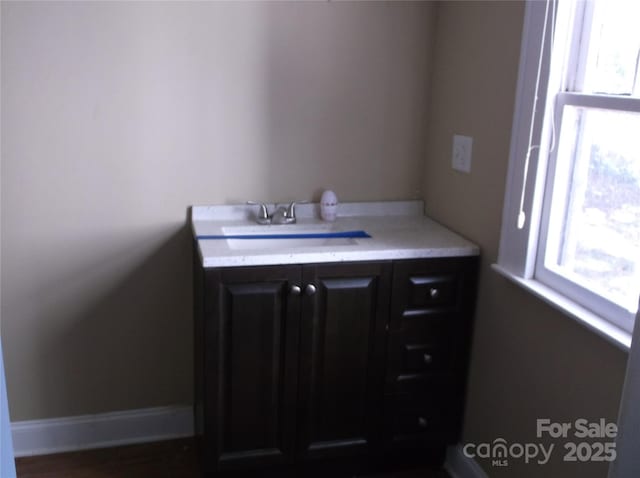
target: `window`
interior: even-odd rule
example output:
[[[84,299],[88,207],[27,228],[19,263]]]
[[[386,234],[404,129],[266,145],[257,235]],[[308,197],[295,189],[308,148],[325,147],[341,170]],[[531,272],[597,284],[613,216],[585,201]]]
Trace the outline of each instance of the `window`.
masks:
[[[498,266],[520,278],[535,281],[566,297],[624,331],[631,332],[640,292],[640,31],[636,24],[640,14],[640,2],[624,0],[577,2],[573,0],[550,0],[546,2],[528,2],[526,14],[508,180]]]

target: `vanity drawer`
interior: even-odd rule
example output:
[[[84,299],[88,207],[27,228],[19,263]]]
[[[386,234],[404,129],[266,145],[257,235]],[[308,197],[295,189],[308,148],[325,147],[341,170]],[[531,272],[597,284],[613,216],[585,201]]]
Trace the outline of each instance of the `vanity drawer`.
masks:
[[[437,394],[422,394],[418,395],[406,394],[385,395],[384,422],[387,429],[387,436],[391,437],[391,444],[403,444],[407,442],[423,440],[430,438],[439,439],[446,433],[447,428],[450,424],[450,414],[444,396]]]
[[[445,314],[441,314],[430,318],[403,324],[406,326],[399,330],[390,331],[388,337],[388,343],[386,381],[388,387],[409,387],[411,381],[419,380],[426,376],[445,374],[451,372],[456,347],[455,330],[456,318]]]
[[[400,331],[390,334],[389,341],[387,368],[388,383],[408,379],[417,375],[448,373],[451,364],[452,354],[452,348],[448,335],[426,336],[412,336],[404,331]]]
[[[472,303],[472,284],[473,276],[470,271],[473,260],[468,258],[461,258],[453,260],[437,259],[410,261],[401,261],[394,263],[390,329],[395,330],[401,329],[423,320],[429,320],[443,314],[456,317],[466,316],[465,312]]]
[[[438,307],[453,306],[456,301],[456,278],[455,274],[440,274],[436,275],[420,274],[412,274],[407,277],[408,282],[406,287],[408,292],[406,305],[408,309],[418,309]]]
[[[428,313],[405,315],[399,322],[399,326],[391,332],[401,334],[405,336],[407,341],[421,341],[432,342],[444,339],[455,332],[456,324],[459,320],[455,314],[444,312],[430,312]]]
[[[412,344],[404,344],[402,351],[402,356],[403,360],[402,367],[403,371],[411,373],[424,373],[445,371],[449,363],[450,354],[448,348],[441,344],[435,345],[414,343]]]

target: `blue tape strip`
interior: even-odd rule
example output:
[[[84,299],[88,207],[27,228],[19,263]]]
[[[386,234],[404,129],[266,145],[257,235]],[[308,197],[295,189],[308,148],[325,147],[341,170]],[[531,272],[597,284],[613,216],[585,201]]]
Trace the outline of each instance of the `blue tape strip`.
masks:
[[[244,239],[248,240],[257,239],[302,239],[331,238],[372,238],[369,234],[362,230],[355,230],[353,231],[330,232],[324,233],[300,233],[278,234],[269,234],[235,235],[203,235],[197,236],[197,240],[237,239]]]

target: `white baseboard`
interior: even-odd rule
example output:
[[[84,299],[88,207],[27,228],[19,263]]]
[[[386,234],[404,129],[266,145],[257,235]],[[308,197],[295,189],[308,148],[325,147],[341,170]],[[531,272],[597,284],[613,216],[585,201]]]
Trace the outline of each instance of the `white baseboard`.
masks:
[[[452,478],[488,478],[488,476],[476,461],[472,458],[467,457],[463,452],[463,446],[459,444],[454,446],[448,447],[444,467]]]
[[[157,441],[194,436],[192,406],[167,406],[98,414],[38,420],[12,422],[12,435],[14,447],[15,457],[40,455]],[[489,478],[475,460],[464,455],[461,444],[448,448],[444,467],[452,478]]]
[[[46,454],[156,441],[192,436],[194,435],[192,406],[168,406],[80,416],[16,422],[12,422],[12,434],[15,457]]]

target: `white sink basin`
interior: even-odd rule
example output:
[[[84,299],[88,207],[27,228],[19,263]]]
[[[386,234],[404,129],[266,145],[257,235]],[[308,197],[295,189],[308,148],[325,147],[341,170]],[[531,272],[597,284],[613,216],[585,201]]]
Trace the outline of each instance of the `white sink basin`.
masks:
[[[271,250],[280,249],[285,251],[292,248],[311,247],[326,247],[352,245],[357,245],[356,239],[350,238],[297,238],[275,239],[233,239],[226,239],[227,244],[230,249],[239,250]]]
[[[330,224],[306,225],[293,224],[291,225],[254,225],[232,226],[223,227],[222,232],[226,235],[245,235],[249,236],[254,235],[305,234],[318,234],[334,232],[334,225]]]
[[[359,244],[355,238],[345,237],[290,237],[295,235],[316,234],[325,234],[337,232],[332,224],[307,226],[303,225],[251,225],[222,227],[224,235],[234,236],[226,240],[228,247],[235,250],[272,250],[277,249],[286,250],[296,248],[313,247],[311,248],[353,245]],[[265,235],[274,236],[269,238],[255,237]],[[236,236],[246,236],[246,238],[240,238]],[[286,235],[286,237],[277,237],[281,235]]]

